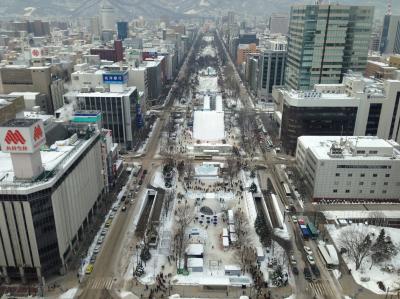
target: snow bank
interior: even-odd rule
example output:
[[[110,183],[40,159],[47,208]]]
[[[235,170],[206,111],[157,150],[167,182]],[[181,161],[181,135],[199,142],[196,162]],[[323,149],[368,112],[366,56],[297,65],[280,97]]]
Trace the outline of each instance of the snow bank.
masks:
[[[74,299],[76,294],[78,290],[78,288],[74,288],[70,289],[64,293],[59,296],[58,298],[61,299]]]
[[[199,80],[199,84],[197,88],[198,91],[201,92],[206,92],[208,91],[213,92],[217,92],[219,91],[218,82],[218,77],[212,76],[214,77],[208,76],[199,76],[198,78]]]
[[[356,283],[377,294],[384,294],[386,293],[379,288],[377,282],[382,281],[386,288],[390,288],[390,290],[394,290],[398,288],[399,275],[396,273],[400,268],[400,252],[390,260],[377,265],[373,264],[371,268],[371,258],[369,257],[365,258],[362,265],[359,270],[355,271],[355,263],[348,259],[346,255],[342,255],[349,269],[352,269],[351,273]],[[337,227],[333,225],[325,225],[330,234],[337,248],[338,247],[339,239],[341,234],[352,227],[357,226],[364,228],[367,228],[369,233],[373,233],[375,235],[374,240],[379,234],[382,227],[372,226],[374,225],[357,224],[341,227]],[[397,248],[400,243],[400,229],[384,227],[386,235],[390,237],[392,241]],[[382,270],[386,265],[391,265],[396,270],[391,273]],[[364,278],[370,279],[367,281],[361,281],[366,279]]]
[[[195,111],[194,114],[193,131],[193,135],[194,139],[205,141],[216,141],[221,140],[225,138],[224,121],[224,112],[208,111]]]

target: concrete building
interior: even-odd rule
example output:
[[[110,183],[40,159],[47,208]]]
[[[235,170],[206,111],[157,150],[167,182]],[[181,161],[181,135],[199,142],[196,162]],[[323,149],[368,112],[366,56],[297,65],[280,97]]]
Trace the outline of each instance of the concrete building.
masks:
[[[259,49],[257,47],[255,43],[251,43],[253,44],[239,44],[237,49],[236,60],[236,64],[239,66],[241,66],[244,61],[245,63],[248,54],[259,53]]]
[[[101,24],[102,30],[115,30],[115,10],[113,6],[107,1],[109,0],[103,0],[100,7],[100,14]]]
[[[400,142],[400,80],[386,80],[382,81],[364,78],[360,75],[352,74],[345,77],[342,84],[316,84],[314,90],[306,92],[275,88],[273,94],[275,105],[275,118],[279,126],[283,149],[290,154],[294,154],[298,137],[303,135],[330,136],[377,136],[384,139],[391,139]]]
[[[24,66],[5,66],[0,69],[0,91],[4,93],[19,92],[38,92],[45,95],[47,100],[46,107],[43,107],[48,114],[53,114],[54,111],[63,105],[64,84],[59,75],[59,71],[55,67],[51,66],[34,66],[30,67]]]
[[[378,61],[376,61],[368,60],[365,71],[365,76],[370,77],[374,77],[378,79],[390,79],[394,78],[394,72],[398,69],[385,63]]]
[[[123,60],[123,48],[122,41],[120,40],[115,40],[114,42],[114,46],[112,47],[108,47],[110,46],[104,47],[94,48],[90,49],[90,54],[93,55],[99,55],[101,60],[107,60],[115,62],[118,62]]]
[[[381,37],[380,48],[380,52],[383,54],[400,54],[400,15],[385,15],[383,25]]]
[[[15,118],[17,114],[21,112],[25,109],[25,105],[24,100],[22,96],[14,95],[0,95],[0,124],[1,124],[11,119]]]
[[[123,150],[131,150],[134,144],[133,133],[141,117],[141,96],[135,87],[127,87],[128,73],[126,72],[108,72],[102,74],[103,83],[109,86],[109,89],[105,89],[97,91],[82,92],[72,91],[64,95],[67,102],[72,103],[77,103],[79,109],[86,110],[97,110],[102,111],[103,127],[111,131],[115,142],[119,143]]]
[[[97,129],[74,124],[58,126],[57,134],[61,134],[63,141],[48,145],[52,150],[41,150],[41,146],[46,143],[45,127],[40,119],[15,119],[7,122],[0,127],[1,150],[0,155],[0,232],[2,237],[0,243],[0,264],[2,275],[7,282],[17,279],[27,282],[27,280],[37,279],[42,283],[42,277],[48,277],[53,274],[64,273],[76,247],[84,239],[86,229],[92,218],[98,204],[101,200],[104,187],[102,172],[101,139]]]
[[[101,36],[101,25],[99,16],[95,16],[90,18],[90,28],[91,32],[94,36],[99,37]]]
[[[40,111],[45,112],[47,108],[46,97],[45,95],[38,92],[13,92],[8,95],[13,96],[23,97],[24,103],[25,111],[31,111],[39,109]]]
[[[400,180],[399,176],[400,170],[400,145],[393,141],[387,141],[376,137],[362,136],[339,137],[335,136],[300,136],[298,140],[296,155],[296,161],[299,171],[304,177],[304,181],[309,189],[313,201],[358,202],[400,202]]]
[[[285,73],[285,85],[290,88],[302,90],[311,90],[315,84],[328,84],[341,83],[344,75],[350,70],[363,73],[367,62],[368,49],[373,17],[374,8],[366,6],[353,6],[333,4],[321,4],[319,5],[300,5],[292,6],[290,20],[288,42],[288,52],[287,65]]]
[[[267,101],[270,101],[272,98],[272,90],[273,86],[279,86],[284,84],[284,74],[287,55],[287,43],[284,41],[269,41],[268,46],[260,51],[260,58],[258,61],[258,79],[257,96],[263,98]]]
[[[285,35],[288,33],[289,25],[289,16],[286,14],[272,14],[269,19],[269,27],[270,33],[280,33]]]
[[[395,68],[400,69],[400,55],[393,55],[389,56],[389,66],[393,67],[397,67]]]

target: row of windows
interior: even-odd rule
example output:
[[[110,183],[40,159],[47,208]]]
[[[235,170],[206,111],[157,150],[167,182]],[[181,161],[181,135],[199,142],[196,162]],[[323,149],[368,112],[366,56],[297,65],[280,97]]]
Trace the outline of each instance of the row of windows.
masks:
[[[346,168],[363,169],[391,169],[391,165],[337,165],[337,168]]]
[[[375,190],[369,190],[370,195],[371,194],[374,194],[375,192]],[[382,190],[382,194],[386,194],[387,192],[387,190]],[[351,190],[347,189],[346,188],[345,193],[350,193],[350,191]],[[338,191],[337,189],[333,189],[333,193],[337,193]],[[359,192],[360,194],[363,193],[363,190],[360,189]]]
[[[336,173],[335,175],[336,177],[340,177],[341,175],[341,173]],[[347,176],[348,177],[352,177],[353,175],[352,173],[348,173]],[[374,173],[373,175],[372,173],[372,177],[378,177],[378,174]],[[365,177],[365,173],[361,173],[360,176],[361,177]],[[390,177],[390,174],[386,173],[385,176],[386,177]]]
[[[352,184],[352,182],[351,181],[347,181],[346,184],[347,186],[351,186]],[[334,184],[336,186],[340,185],[339,184],[339,181],[335,181]],[[388,186],[389,182],[383,182],[384,187],[385,186]],[[363,184],[364,186],[364,182],[358,182],[358,185],[362,186]],[[376,184],[376,182],[371,182],[371,184],[370,182],[371,186],[375,186]]]

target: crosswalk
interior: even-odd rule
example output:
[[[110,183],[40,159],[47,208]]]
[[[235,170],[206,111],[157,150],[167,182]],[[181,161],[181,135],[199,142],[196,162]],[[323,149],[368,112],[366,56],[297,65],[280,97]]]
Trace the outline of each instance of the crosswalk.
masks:
[[[87,287],[90,289],[104,289],[111,290],[114,282],[113,278],[109,277],[101,277],[99,278],[89,278],[88,282],[87,283]]]
[[[315,295],[329,296],[334,295],[334,293],[332,289],[327,282],[321,281],[315,281],[310,283],[311,290],[313,291]]]

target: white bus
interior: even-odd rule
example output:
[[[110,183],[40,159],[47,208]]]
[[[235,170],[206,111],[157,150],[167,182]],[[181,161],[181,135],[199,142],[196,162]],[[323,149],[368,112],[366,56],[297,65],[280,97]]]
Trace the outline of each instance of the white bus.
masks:
[[[286,196],[289,197],[291,196],[291,192],[288,185],[286,183],[282,183]]]
[[[328,252],[325,246],[326,245],[318,245],[318,248],[321,255],[328,269],[332,269],[336,266],[334,262]]]

